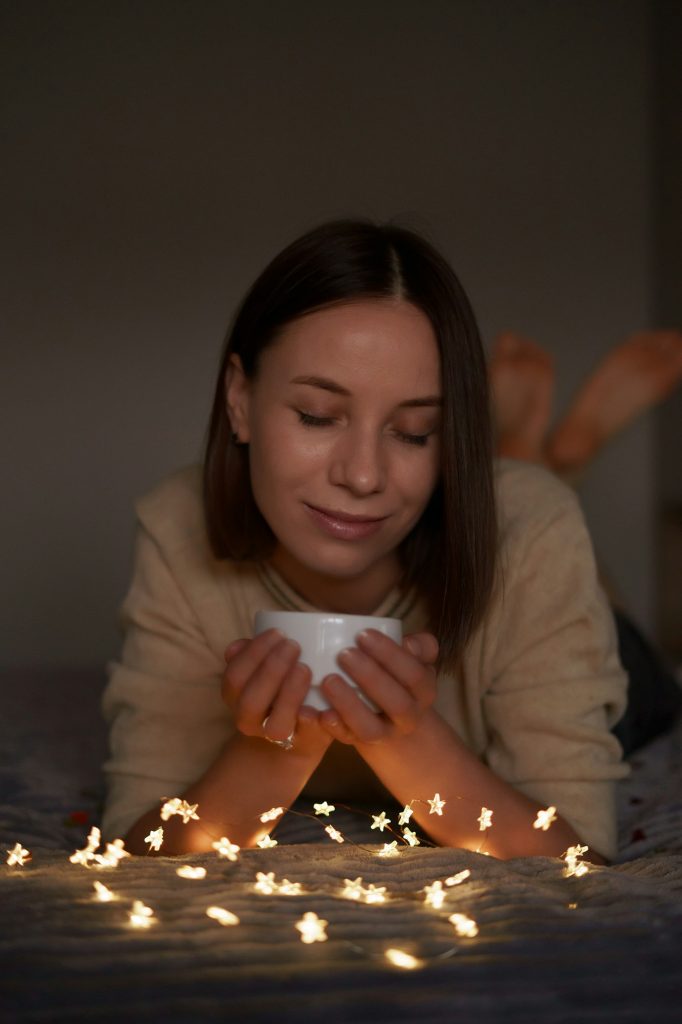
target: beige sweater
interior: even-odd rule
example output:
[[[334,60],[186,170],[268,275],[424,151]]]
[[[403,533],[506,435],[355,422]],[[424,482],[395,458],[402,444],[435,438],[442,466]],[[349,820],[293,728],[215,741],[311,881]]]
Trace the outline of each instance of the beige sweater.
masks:
[[[616,854],[614,782],[628,773],[618,742],[608,731],[624,712],[627,680],[619,662],[613,618],[597,580],[591,543],[576,495],[545,470],[504,459],[496,467],[503,586],[498,588],[483,622],[468,646],[461,674],[439,676],[436,708],[466,743],[498,775],[543,806],[554,804],[587,845],[610,858]],[[208,768],[233,730],[230,714],[219,695],[226,646],[236,638],[253,636],[254,613],[259,609],[314,610],[270,566],[215,560],[207,542],[200,493],[200,468],[194,465],[172,475],[136,503],[138,523],[132,582],[121,611],[124,640],[120,661],[110,663],[102,711],[109,722],[111,756],[104,765],[109,787],[102,829],[106,839],[124,835],[137,818],[164,798],[179,795]],[[304,793],[339,799],[382,792],[377,780],[352,747],[334,744]],[[401,617],[405,634],[429,628],[421,598],[394,590],[373,613]]]

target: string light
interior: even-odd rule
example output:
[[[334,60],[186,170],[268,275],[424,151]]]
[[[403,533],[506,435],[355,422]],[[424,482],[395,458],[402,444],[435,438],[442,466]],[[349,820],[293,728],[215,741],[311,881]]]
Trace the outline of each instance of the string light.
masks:
[[[188,879],[201,879],[205,878],[207,873],[206,868],[199,866],[184,865],[176,869],[176,874],[180,877]]]
[[[124,848],[124,841],[118,837],[111,843],[107,843],[104,854],[95,854],[94,859],[98,866],[106,868],[116,868],[121,860],[132,855]]]
[[[88,867],[95,858],[95,852],[100,844],[101,834],[100,829],[95,826],[90,831],[87,838],[87,844],[85,848],[76,851],[71,855],[69,859],[71,863],[78,864]]]
[[[111,890],[105,885],[99,881],[94,881],[93,886],[96,897],[99,901],[106,902],[112,901],[118,898],[112,890]]]
[[[334,840],[338,843],[343,843],[344,839],[343,835],[331,825],[330,825],[325,828],[325,832]]]
[[[301,934],[301,941],[307,944],[318,942],[326,941],[328,937],[325,930],[329,923],[328,921],[319,918],[315,912],[306,912],[301,919],[296,923],[295,927]]]
[[[432,884],[428,885],[422,890],[425,894],[425,904],[436,909],[441,909],[446,896],[442,881],[434,881]]]
[[[454,913],[448,919],[453,925],[458,936],[465,937],[475,937],[478,933],[478,927],[475,921],[464,914],[460,913]]]
[[[580,877],[589,872],[589,866],[580,859],[590,847],[579,845],[568,848],[563,856],[567,866],[563,870],[564,877]]]
[[[551,825],[557,820],[556,812],[557,808],[555,806],[551,806],[546,809],[538,811],[536,818],[533,824],[533,828],[547,831]]]
[[[215,841],[211,844],[213,849],[215,849],[219,857],[228,859],[234,862],[238,860],[239,858],[240,847],[238,845],[231,843],[227,837],[221,837],[219,840]]]
[[[182,816],[183,822],[185,825],[191,820],[200,820],[197,812],[198,804],[189,804],[186,800],[176,797],[170,799],[166,799],[161,809],[160,814],[161,820],[167,821],[171,816],[178,815]]]
[[[149,844],[150,850],[154,850],[158,851],[162,846],[164,833],[163,827],[159,827],[158,829],[150,831],[150,833],[145,837],[144,842]]]
[[[260,817],[260,821],[264,823],[269,821],[274,820],[286,812],[283,807],[273,807],[268,811],[263,813]]]
[[[378,855],[384,857],[388,857],[395,856],[399,853],[397,840],[388,844],[384,844],[383,848],[378,851]]]
[[[420,845],[420,841],[414,832],[407,828],[405,828],[403,832],[404,839],[406,839],[410,846],[416,846]]]
[[[482,831],[492,827],[492,819],[493,811],[485,807],[482,807],[480,816],[477,820],[479,824],[479,830]]]
[[[18,841],[12,849],[6,851],[8,855],[6,862],[8,866],[18,866],[23,867],[27,861],[31,859],[31,854],[29,850],[24,848]]]
[[[321,816],[327,816],[336,809],[334,805],[330,805],[326,801],[322,803],[317,803],[313,804],[314,811],[316,815]]]
[[[399,825],[402,827],[408,824],[414,812],[410,805],[406,805],[401,813],[399,817]]]
[[[450,877],[445,880],[445,885],[449,887],[458,885],[470,877],[471,873],[470,869],[465,869],[460,872]]]
[[[211,906],[206,909],[206,915],[224,926],[231,926],[238,925],[240,921],[239,917],[233,913],[223,908],[216,906]]]
[[[257,846],[262,849],[267,849],[272,848],[278,845],[277,840],[272,839],[269,834],[264,836],[258,841]]]
[[[139,928],[148,928],[156,922],[152,908],[148,907],[140,900],[135,900],[132,909],[129,913],[129,919],[132,926]]]
[[[385,951],[385,958],[392,964],[397,967],[408,970],[421,968],[424,964],[423,961],[402,950],[395,948],[390,948]]]
[[[436,793],[433,798],[428,800],[430,807],[429,814],[436,814],[442,816],[442,810],[445,805],[446,801],[441,799],[439,793]]]
[[[383,833],[385,827],[390,824],[390,818],[389,820],[383,810],[379,815],[372,815],[373,820],[373,824],[371,826],[371,830],[378,829]]]

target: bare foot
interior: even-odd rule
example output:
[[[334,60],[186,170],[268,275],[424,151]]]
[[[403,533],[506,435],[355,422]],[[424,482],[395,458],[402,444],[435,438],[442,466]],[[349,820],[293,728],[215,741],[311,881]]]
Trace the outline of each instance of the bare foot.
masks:
[[[489,365],[489,371],[493,403],[493,412],[497,436],[497,450],[499,455],[534,462],[545,462],[544,446],[551,413],[554,387],[553,359],[539,345],[513,332],[506,332],[499,336],[494,345]]]
[[[642,413],[668,397],[682,380],[682,333],[674,330],[653,330],[636,333],[609,352],[601,361],[579,390],[567,414],[549,438],[546,449],[546,459],[551,468],[561,475],[578,475],[604,444]]]

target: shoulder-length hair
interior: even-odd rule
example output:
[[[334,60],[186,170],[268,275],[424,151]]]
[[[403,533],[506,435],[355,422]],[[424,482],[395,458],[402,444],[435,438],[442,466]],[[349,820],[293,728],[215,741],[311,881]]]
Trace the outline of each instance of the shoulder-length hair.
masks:
[[[429,607],[429,625],[439,641],[438,669],[455,670],[467,642],[486,611],[494,584],[497,538],[492,455],[492,435],[486,362],[477,324],[468,299],[454,271],[434,246],[415,232],[390,223],[379,224],[363,219],[344,219],[324,223],[291,243],[270,262],[243,298],[227,333],[207,435],[203,468],[203,500],[210,547],[217,559],[262,561],[273,554],[277,541],[254,500],[250,478],[248,446],[234,444],[226,406],[225,379],[231,354],[239,355],[247,379],[257,377],[260,356],[289,322],[330,304],[359,298],[402,299],[419,308],[431,321],[440,352],[443,396],[440,479],[420,519],[398,548],[405,588],[414,585]]]

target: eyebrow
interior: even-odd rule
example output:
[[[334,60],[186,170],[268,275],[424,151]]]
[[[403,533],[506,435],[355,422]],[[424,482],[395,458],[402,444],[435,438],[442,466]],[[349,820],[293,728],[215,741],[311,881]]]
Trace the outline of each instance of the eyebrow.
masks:
[[[294,384],[302,384],[312,386],[323,389],[342,396],[351,397],[351,392],[339,384],[327,378],[315,376],[301,376],[291,379],[289,383]],[[434,395],[408,399],[397,404],[399,408],[408,408],[438,406],[442,406],[442,400],[440,396]]]

